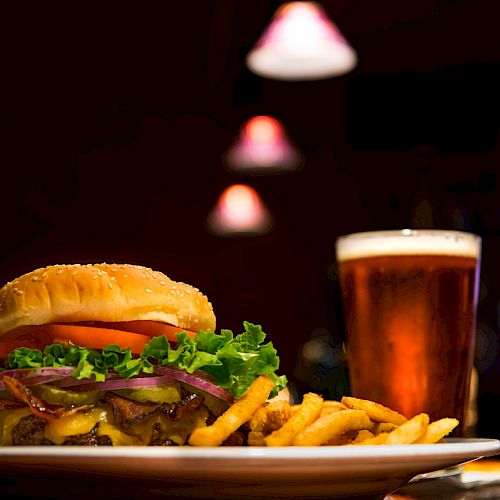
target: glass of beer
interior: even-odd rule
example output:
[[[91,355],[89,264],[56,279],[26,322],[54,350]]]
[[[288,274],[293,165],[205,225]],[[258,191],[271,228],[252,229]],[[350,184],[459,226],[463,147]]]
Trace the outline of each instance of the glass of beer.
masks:
[[[358,233],[342,236],[336,240],[336,255],[341,283],[350,384],[353,396],[378,402],[398,411],[408,418],[422,412],[428,413],[432,421],[442,417],[456,417],[460,422],[454,433],[455,437],[464,435],[475,344],[475,328],[480,268],[481,240],[479,236],[461,231],[404,229]]]

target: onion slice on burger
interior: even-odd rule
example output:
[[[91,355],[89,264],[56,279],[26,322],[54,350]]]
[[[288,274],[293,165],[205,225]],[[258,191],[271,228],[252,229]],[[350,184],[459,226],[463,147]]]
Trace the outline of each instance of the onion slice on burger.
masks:
[[[28,368],[7,370],[0,372],[0,390],[6,390],[6,386],[2,380],[2,376],[7,376],[20,381],[26,386],[42,384],[57,381],[66,378],[74,371],[74,367],[62,367],[58,368],[50,367],[43,367],[39,368]]]
[[[170,375],[176,380],[180,381],[209,393],[218,398],[232,404],[235,400],[234,396],[224,389],[209,381],[202,377],[195,374],[190,374],[183,370],[167,366],[154,368],[155,373],[161,375]]]
[[[76,391],[103,391],[134,388],[158,386],[168,384],[176,380],[170,376],[159,376],[157,377],[153,376],[151,377],[141,377],[126,379],[112,379],[100,382],[87,383],[69,386],[65,386],[65,389]]]
[[[69,388],[77,386],[82,386],[97,383],[94,375],[89,378],[81,379],[75,378],[71,376],[54,382],[51,384],[60,388]],[[106,381],[111,380],[120,379],[119,375],[116,373],[108,373],[106,376]],[[100,384],[105,383],[103,382],[99,382]]]
[[[213,383],[198,375],[188,373],[182,370],[171,367],[155,367],[155,372],[156,376],[138,377],[127,379],[112,377],[103,382],[88,381],[89,379],[79,381],[74,379],[72,384],[63,381],[54,385],[75,391],[91,391],[95,390],[102,391],[157,386],[164,385],[176,381],[180,381],[211,394],[216,397],[231,404],[236,399],[230,393]]]

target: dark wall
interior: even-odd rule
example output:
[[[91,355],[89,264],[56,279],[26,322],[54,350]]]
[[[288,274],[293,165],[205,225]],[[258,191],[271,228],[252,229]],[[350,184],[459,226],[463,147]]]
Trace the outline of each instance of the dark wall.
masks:
[[[239,328],[243,319],[261,323],[281,352],[283,369],[300,390],[315,389],[335,398],[347,390],[334,256],[335,237],[348,232],[380,228],[433,227],[471,230],[484,237],[483,284],[480,306],[477,365],[480,375],[480,434],[498,436],[492,412],[499,399],[497,355],[500,269],[496,259],[500,236],[499,47],[495,32],[495,1],[471,1],[372,2],[368,0],[321,2],[359,53],[360,64],[352,74],[324,81],[295,83],[261,79],[245,69],[244,58],[279,3],[272,1],[234,2],[210,1],[110,9],[78,3],[68,7],[40,5],[3,7],[6,23],[3,67],[2,130],[0,201],[3,230],[0,248],[2,282],[42,265],[69,262],[124,261],[148,265],[205,290],[213,302],[220,327]],[[256,114],[270,114],[282,120],[305,157],[304,169],[291,175],[249,178],[226,171],[221,158],[244,119]],[[275,216],[274,232],[255,238],[218,238],[205,231],[204,219],[224,186],[241,181],[256,187]],[[321,335],[331,348],[327,359],[308,364],[300,356],[302,344]]]

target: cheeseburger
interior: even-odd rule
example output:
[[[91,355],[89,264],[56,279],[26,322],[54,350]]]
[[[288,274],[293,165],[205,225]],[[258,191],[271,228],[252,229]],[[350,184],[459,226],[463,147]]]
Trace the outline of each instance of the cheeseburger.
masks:
[[[285,377],[276,375],[280,361],[271,342],[263,343],[266,336],[259,326],[244,321],[244,332],[235,336],[229,329],[215,333],[216,320],[211,303],[198,289],[186,284],[173,281],[161,272],[137,265],[104,263],[83,265],[54,265],[30,272],[4,285],[0,290],[0,445],[184,445],[194,428],[209,425],[237,399],[259,375],[269,375],[275,384],[271,397],[287,385]],[[244,436],[232,436],[226,444],[244,444]]]

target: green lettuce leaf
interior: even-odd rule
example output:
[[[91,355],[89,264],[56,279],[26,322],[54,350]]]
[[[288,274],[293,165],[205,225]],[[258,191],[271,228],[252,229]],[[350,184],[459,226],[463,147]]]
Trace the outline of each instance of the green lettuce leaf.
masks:
[[[221,330],[220,334],[213,332],[200,332],[193,338],[183,332],[177,334],[177,343],[173,348],[164,336],[152,338],[145,346],[141,355],[134,358],[129,348],[123,349],[113,343],[101,351],[75,346],[64,347],[60,343],[46,346],[43,353],[38,350],[19,347],[8,354],[5,364],[6,369],[46,367],[75,367],[72,376],[78,379],[94,377],[98,381],[104,381],[108,372],[114,372],[125,379],[142,374],[150,374],[154,372],[154,366],[171,366],[193,373],[200,369],[213,377],[215,383],[237,397],[241,396],[252,382],[260,375],[267,375],[276,383],[271,396],[275,395],[288,384],[286,377],[275,374],[279,368],[279,358],[272,342],[264,343],[266,336],[260,325],[243,322],[244,331],[235,337],[231,330]]]

